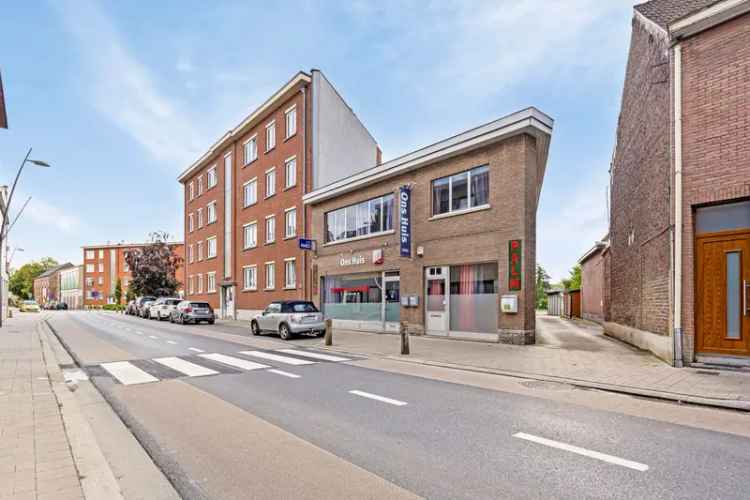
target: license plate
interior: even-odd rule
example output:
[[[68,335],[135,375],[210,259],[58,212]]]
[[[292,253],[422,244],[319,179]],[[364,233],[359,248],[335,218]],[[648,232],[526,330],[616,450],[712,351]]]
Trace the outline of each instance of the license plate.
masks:
[[[304,317],[303,319],[303,323],[312,323],[317,321],[317,318],[313,316],[309,317]]]

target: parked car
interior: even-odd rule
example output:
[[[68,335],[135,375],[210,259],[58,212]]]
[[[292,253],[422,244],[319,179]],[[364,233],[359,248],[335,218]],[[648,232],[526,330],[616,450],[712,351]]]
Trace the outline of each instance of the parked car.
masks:
[[[197,323],[204,321],[210,324],[214,324],[215,320],[215,315],[213,310],[208,302],[189,301],[185,300],[180,302],[170,314],[170,322],[183,324],[190,323]]]
[[[20,312],[40,312],[40,308],[38,303],[34,300],[25,300],[21,302],[19,308]]]
[[[172,312],[183,299],[172,297],[160,297],[151,306],[149,310],[151,320],[152,319],[163,320],[170,319]]]
[[[136,300],[130,300],[127,304],[125,310],[125,314],[130,315],[135,315],[136,313]]]
[[[56,309],[59,310],[67,310],[68,308],[68,304],[64,302],[59,302],[57,305]]]
[[[137,298],[135,302],[135,315],[140,316],[138,317],[143,317],[142,312],[142,308],[145,302],[148,301],[152,301],[156,300],[156,297],[150,296],[143,296],[138,298]]]
[[[143,318],[144,319],[150,319],[150,310],[151,306],[155,303],[155,300],[145,300],[141,305],[139,309],[139,317]]]
[[[53,300],[53,301],[46,302],[46,303],[42,305],[42,309],[47,310],[56,310],[57,308],[57,302]]]
[[[264,311],[254,317],[251,321],[251,330],[254,336],[266,332],[278,333],[282,340],[288,340],[295,334],[312,334],[320,336],[325,333],[325,323],[322,314],[312,302],[299,300],[290,300],[286,301],[278,301],[270,303]]]

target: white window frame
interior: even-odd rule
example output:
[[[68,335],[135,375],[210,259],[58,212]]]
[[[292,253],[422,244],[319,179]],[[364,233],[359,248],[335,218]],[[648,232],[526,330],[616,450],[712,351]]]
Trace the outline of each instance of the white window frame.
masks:
[[[274,119],[265,126],[266,136],[265,135],[266,142],[265,146],[266,146],[265,152],[268,152],[275,148],[276,144],[276,123]]]
[[[95,256],[96,254],[94,250],[86,250],[86,259],[95,259]]]
[[[256,204],[258,200],[258,178],[254,177],[248,181],[243,184],[243,207],[246,208]],[[254,188],[253,190],[254,194],[253,198],[254,198],[252,202],[248,202],[247,191],[248,187],[252,184],[254,184]]]
[[[197,179],[198,192],[198,196],[201,196],[203,193],[203,175],[199,175]]]
[[[275,290],[275,261],[268,261],[264,263],[265,285],[265,290]],[[272,272],[270,274],[271,279],[269,281],[269,268]]]
[[[201,207],[197,209],[197,226],[199,229],[203,227],[203,208]]]
[[[296,237],[297,221],[297,211],[296,207],[290,207],[285,210],[285,214],[284,221],[285,224],[284,229],[284,239],[288,239]],[[292,232],[289,232],[290,226],[289,219],[291,214],[294,220],[291,226]]]
[[[197,261],[202,261],[204,256],[203,253],[203,242],[202,240],[197,242]]]
[[[194,246],[195,245],[192,244],[188,245],[188,261],[189,263],[193,263],[194,261]]]
[[[216,293],[217,289],[216,288],[216,271],[206,272],[206,293]]]
[[[200,273],[197,276],[197,293],[202,295],[203,291],[203,275],[204,274]]]
[[[284,288],[288,290],[291,289],[296,289],[296,258],[285,258],[284,261]],[[289,281],[289,267],[288,267],[291,262],[292,274],[293,281]]]
[[[270,215],[265,218],[266,221],[265,226],[265,244],[271,244],[275,242],[276,224],[276,215]],[[272,221],[272,231],[269,231],[269,221]]]
[[[214,165],[208,169],[206,174],[207,178],[207,190],[215,187],[218,183],[217,169],[216,165]]]
[[[94,273],[95,271],[95,264],[91,263],[87,263],[86,266],[86,272],[89,273]]]
[[[243,225],[243,247],[245,250],[257,247],[258,243],[258,238],[257,219]],[[249,227],[254,227],[254,241],[252,245],[248,245],[246,234]]]
[[[193,200],[195,197],[194,182],[192,181],[190,181],[189,186],[189,200]]]
[[[285,160],[284,165],[284,176],[285,174],[284,185],[285,189],[288,189],[292,187],[296,186],[297,172],[297,168],[296,155]]]
[[[257,270],[257,265],[248,265],[243,267],[243,290],[253,291],[257,290],[257,279],[258,275]],[[252,283],[248,283],[248,273],[249,269],[253,271],[253,278]]]
[[[99,259],[103,259],[104,257],[104,249],[100,249],[99,252]]]
[[[188,230],[189,232],[193,232],[195,230],[194,223],[194,215],[192,212],[188,214]]]
[[[276,167],[272,167],[265,171],[265,198],[270,198],[276,194]],[[272,178],[272,182],[269,182],[269,174]]]
[[[217,240],[216,236],[211,236],[206,239],[207,244],[206,257],[207,259],[216,258],[217,254]],[[211,241],[213,241],[213,254],[211,251]]]
[[[99,262],[98,265],[98,271],[99,273],[103,273],[104,271],[104,264],[103,262]]]
[[[100,285],[100,286],[104,284],[104,277],[100,275],[99,277],[98,275],[98,285]]]
[[[207,224],[211,224],[217,222],[217,201],[215,200],[209,203],[208,203],[206,208],[207,214]]]
[[[258,157],[257,138],[257,134],[255,134],[243,142],[243,166],[248,165],[257,159]],[[251,142],[254,143],[254,151],[248,151],[248,146]],[[250,155],[248,154],[249,152],[254,154]]]
[[[296,104],[288,108],[285,112],[285,139],[288,139],[296,134],[297,130]]]

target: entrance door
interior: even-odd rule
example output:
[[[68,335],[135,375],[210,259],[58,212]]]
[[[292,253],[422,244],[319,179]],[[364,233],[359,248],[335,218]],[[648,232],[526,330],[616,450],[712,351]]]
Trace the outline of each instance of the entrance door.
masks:
[[[222,286],[221,291],[221,315],[223,319],[235,319],[235,309],[234,290],[234,286]]]
[[[389,331],[398,332],[400,320],[400,275],[398,271],[384,272],[383,285],[384,290],[383,299],[383,308],[384,330]]]
[[[435,335],[447,335],[449,328],[449,287],[448,283],[449,267],[430,267],[425,269],[425,278],[426,286],[425,295],[426,299],[425,303],[426,327],[427,333]]]
[[[696,237],[696,351],[736,355],[750,355],[750,310],[748,310],[748,298],[750,283],[750,231],[729,231]]]

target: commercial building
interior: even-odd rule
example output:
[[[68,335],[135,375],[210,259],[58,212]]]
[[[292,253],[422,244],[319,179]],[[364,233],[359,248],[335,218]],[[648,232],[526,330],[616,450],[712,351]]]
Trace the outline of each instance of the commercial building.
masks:
[[[184,210],[186,250],[186,293],[189,298],[208,301],[223,318],[245,318],[263,309],[273,300],[310,297],[309,257],[299,249],[298,239],[309,235],[309,215],[302,203],[302,194],[377,163],[380,153],[376,142],[335,89],[319,70],[298,73],[235,127],[218,139],[210,149],[178,177],[184,188]]]
[[[76,267],[70,263],[66,263],[54,267],[44,272],[34,279],[33,284],[33,290],[34,298],[40,306],[50,302],[59,302],[60,298],[60,273],[65,270]]]
[[[79,265],[59,271],[59,302],[66,303],[69,309],[79,309],[83,307],[83,299],[84,295],[83,288],[83,265]]]
[[[337,327],[370,331],[397,331],[403,321],[411,333],[527,344],[535,342],[535,284],[536,212],[546,167],[553,120],[533,107],[512,114],[318,188],[304,196],[304,204],[311,208],[311,234],[316,243],[311,269],[312,297]]]
[[[630,49],[617,132],[617,140],[611,168],[611,208],[609,261],[610,305],[605,326],[607,332],[649,350],[676,366],[699,363],[750,365],[750,313],[747,302],[750,280],[750,71],[750,0],[654,0],[635,6]]]
[[[132,275],[126,261],[126,256],[129,252],[142,249],[150,243],[125,243],[109,244],[101,245],[91,245],[83,247],[83,303],[85,307],[93,307],[116,303],[114,295],[117,281],[121,281],[123,301],[129,286]],[[180,242],[170,242],[169,244],[180,258],[184,259],[184,244]],[[177,270],[177,278],[179,282],[184,284],[184,265]]]

